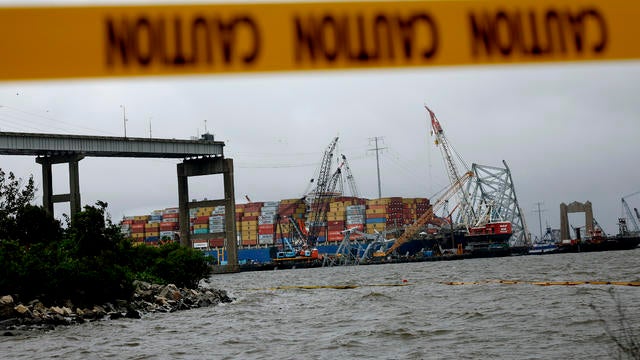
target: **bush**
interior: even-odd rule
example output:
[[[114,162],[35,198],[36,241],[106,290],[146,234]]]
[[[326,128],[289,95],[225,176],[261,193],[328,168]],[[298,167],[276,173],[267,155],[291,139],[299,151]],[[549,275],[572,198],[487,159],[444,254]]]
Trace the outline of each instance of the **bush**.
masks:
[[[156,259],[154,266],[154,274],[168,283],[172,283],[179,287],[188,287],[193,288],[197,287],[199,280],[207,276],[210,272],[210,268],[204,255],[201,251],[190,248],[182,247],[176,243],[171,243],[160,246],[160,252],[161,256]]]
[[[74,216],[67,229],[63,229],[61,224],[41,207],[30,205],[34,191],[32,178],[23,189],[12,173],[7,179],[0,168],[0,295],[7,294],[16,295],[23,301],[37,298],[46,303],[62,303],[69,299],[76,305],[98,304],[119,299],[129,299],[133,293],[133,283],[135,279],[164,284],[172,283],[181,287],[196,287],[200,279],[209,274],[209,267],[203,254],[195,249],[181,247],[174,243],[159,247],[133,246],[129,240],[125,239],[106,214],[107,203],[99,202],[94,206],[85,206],[83,210]]]

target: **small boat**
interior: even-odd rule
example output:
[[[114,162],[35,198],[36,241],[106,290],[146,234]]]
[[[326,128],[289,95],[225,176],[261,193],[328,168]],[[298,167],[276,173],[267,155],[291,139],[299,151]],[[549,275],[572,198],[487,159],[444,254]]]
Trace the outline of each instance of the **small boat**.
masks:
[[[537,255],[554,253],[558,251],[558,247],[555,243],[551,242],[535,242],[531,248],[530,248],[528,253],[532,255]]]

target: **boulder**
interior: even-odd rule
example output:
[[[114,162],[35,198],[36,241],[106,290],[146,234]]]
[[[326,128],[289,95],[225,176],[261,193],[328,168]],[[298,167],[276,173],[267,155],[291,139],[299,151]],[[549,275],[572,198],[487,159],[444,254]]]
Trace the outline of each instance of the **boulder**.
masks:
[[[169,284],[162,288],[162,289],[158,295],[167,299],[179,300],[182,296],[180,293],[179,289],[173,284]]]
[[[26,317],[31,316],[31,312],[28,307],[25,306],[21,304],[20,304],[16,306],[15,305],[14,309],[16,313],[23,317]]]
[[[57,306],[53,306],[51,307],[50,308],[50,312],[56,315],[59,315],[64,316],[65,313],[63,309]]]
[[[106,314],[106,310],[101,306],[98,305],[94,306],[92,311],[95,315],[95,318],[101,318],[105,316]]]
[[[128,308],[126,313],[125,316],[126,318],[139,319],[141,318],[141,315],[139,311],[132,308]]]
[[[0,306],[11,305],[14,303],[13,297],[10,295],[6,295],[1,297],[0,298]]]
[[[159,295],[161,296],[155,296],[155,303],[158,305],[163,306],[167,305],[167,299],[163,296]]]

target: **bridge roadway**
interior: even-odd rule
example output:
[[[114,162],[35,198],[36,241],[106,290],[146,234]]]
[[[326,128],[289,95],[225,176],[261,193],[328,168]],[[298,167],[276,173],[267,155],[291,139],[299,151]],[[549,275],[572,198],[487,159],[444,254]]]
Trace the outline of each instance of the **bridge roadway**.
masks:
[[[42,156],[77,155],[97,157],[125,157],[148,158],[189,158],[203,156],[223,156],[224,142],[209,140],[186,140],[96,136],[4,132],[0,132],[0,155],[27,155]]]
[[[86,157],[172,158],[184,160],[177,165],[178,187],[178,197],[180,213],[180,242],[186,246],[191,246],[191,238],[198,238],[223,235],[226,239],[229,266],[237,270],[236,230],[235,225],[235,201],[232,159],[225,159],[223,153],[224,142],[214,141],[212,135],[206,134],[199,139],[189,140],[74,135],[31,133],[0,132],[0,155],[27,155],[36,156],[36,162],[42,165],[43,207],[52,214],[54,202],[69,202],[72,217],[81,210],[78,162]],[[205,235],[191,235],[189,229],[189,208],[204,205],[225,205],[225,233]],[[192,203],[188,201],[188,177],[221,173],[224,178],[224,199]],[[67,163],[69,168],[70,193],[54,195],[52,187],[52,164]]]

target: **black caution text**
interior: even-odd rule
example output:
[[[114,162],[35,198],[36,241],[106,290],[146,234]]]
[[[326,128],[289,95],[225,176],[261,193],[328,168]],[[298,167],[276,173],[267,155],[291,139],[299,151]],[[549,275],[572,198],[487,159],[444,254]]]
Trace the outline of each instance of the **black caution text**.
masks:
[[[438,28],[434,18],[426,12],[417,12],[406,16],[399,15],[383,14],[369,15],[357,14],[349,15],[295,16],[293,20],[294,34],[294,54],[296,63],[309,62],[334,62],[341,61],[353,64],[373,64],[394,61],[402,62],[413,61],[420,62],[434,58],[438,54],[439,42]]]
[[[249,16],[234,16],[227,18],[212,16],[194,16],[187,19],[177,16],[107,17],[104,22],[106,38],[106,62],[109,67],[119,66],[130,67],[135,65],[145,67],[156,65],[168,67],[191,67],[216,64],[227,65],[239,64],[250,65],[260,56],[261,46],[260,30],[256,22]]]
[[[474,57],[498,55],[504,57],[519,55],[534,57],[576,54],[581,55],[602,53],[607,47],[608,38],[607,23],[601,12],[594,8],[586,8],[573,11],[565,9],[556,9],[552,8],[545,11],[480,11],[471,11],[468,16],[471,35],[471,52]]]

